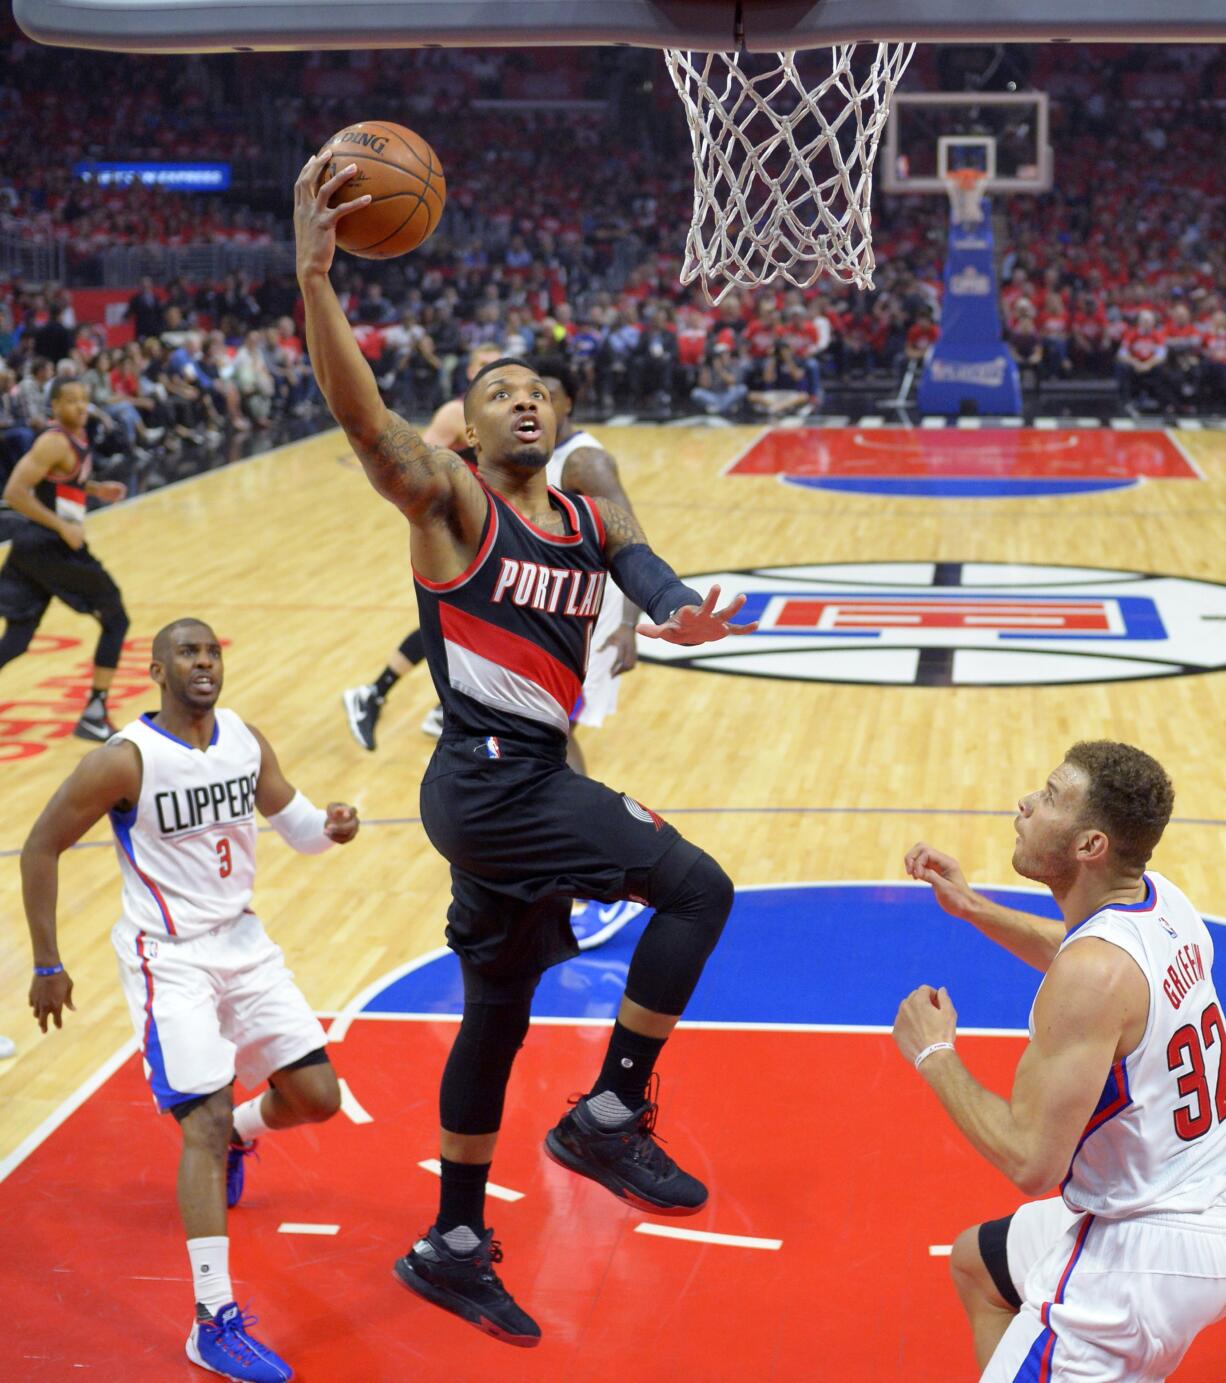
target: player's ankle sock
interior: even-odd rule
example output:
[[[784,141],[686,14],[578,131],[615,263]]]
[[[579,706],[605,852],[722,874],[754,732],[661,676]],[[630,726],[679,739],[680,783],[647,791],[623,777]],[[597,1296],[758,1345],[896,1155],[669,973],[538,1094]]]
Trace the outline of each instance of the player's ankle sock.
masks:
[[[234,1298],[230,1279],[228,1260],[229,1241],[227,1236],[188,1238],[187,1248],[191,1265],[196,1302],[206,1308],[212,1316]]]
[[[101,721],[105,720],[107,712],[106,705],[108,693],[107,689],[93,688],[82,714],[82,719],[87,719]]]
[[[372,685],[379,700],[383,701],[391,688],[399,679],[400,675],[388,667],[386,667]]]
[[[649,1037],[632,1031],[616,1020],[601,1071],[588,1097],[588,1107],[600,1123],[610,1125],[622,1122],[630,1112],[643,1104],[647,1084],[666,1039]]]
[[[441,1192],[439,1213],[436,1222],[437,1229],[452,1250],[461,1254],[471,1252],[485,1231],[484,1208],[486,1183],[491,1164],[463,1164],[441,1159]]]
[[[233,1134],[234,1140],[245,1144],[250,1142],[261,1134],[270,1131],[270,1126],[265,1122],[262,1112],[262,1094],[236,1107],[233,1116]]]

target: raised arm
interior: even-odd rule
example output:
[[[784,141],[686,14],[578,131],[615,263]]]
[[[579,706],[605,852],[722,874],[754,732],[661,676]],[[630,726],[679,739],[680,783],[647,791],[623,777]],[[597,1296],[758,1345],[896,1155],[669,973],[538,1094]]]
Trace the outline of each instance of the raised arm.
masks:
[[[654,623],[638,627],[639,634],[688,646],[714,641],[727,636],[752,633],[758,624],[733,625],[730,620],[745,604],[745,595],[739,595],[722,610],[715,609],[721,588],[713,584],[705,599],[681,582],[672,568],[651,550],[636,519],[622,507],[607,499],[595,498],[594,503],[605,527],[605,556],[615,582],[635,605],[646,612]]]
[[[71,1007],[72,981],[59,956],[57,940],[58,858],[111,809],[126,810],[138,801],[141,784],[140,752],[130,742],[123,741],[97,749],[86,755],[48,803],[30,831],[20,856],[25,913],[32,943],[35,972],[28,999],[41,1028],[45,1033],[49,1017],[61,1028],[63,1006]]]
[[[369,203],[369,195],[330,209],[329,200],[357,170],[355,165],[346,166],[330,179],[319,183],[328,156],[319,154],[306,161],[295,186],[295,234],[297,246],[297,275],[305,306],[307,348],[316,379],[338,424],[343,428],[375,489],[415,523],[425,523],[452,508],[458,486],[469,486],[468,502],[483,515],[484,505],[463,462],[450,450],[429,446],[407,422],[384,406],[372,370],[360,350],[328,276],[336,250],[336,222]]]
[[[937,901],[946,912],[973,925],[987,937],[1039,971],[1046,972],[1065,938],[1066,929],[1062,921],[1003,906],[988,899],[969,886],[956,859],[921,842],[911,848],[904,860],[906,872],[913,878],[931,885]]]

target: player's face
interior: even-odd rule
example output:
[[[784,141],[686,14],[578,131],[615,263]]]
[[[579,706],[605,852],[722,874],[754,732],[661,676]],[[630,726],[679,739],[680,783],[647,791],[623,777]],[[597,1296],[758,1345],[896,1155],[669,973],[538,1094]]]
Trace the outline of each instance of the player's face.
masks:
[[[533,469],[543,469],[553,451],[556,433],[556,417],[548,389],[536,373],[522,366],[507,366],[492,371],[481,379],[473,392],[470,404],[470,421],[466,430],[481,458]]]
[[[163,699],[171,698],[190,711],[198,713],[212,709],[219,697],[223,682],[223,661],[220,643],[208,626],[188,625],[175,630],[172,636],[172,651],[166,662],[153,664],[154,679],[163,690]]]
[[[52,407],[52,411],[60,425],[70,431],[76,432],[84,427],[88,414],[88,395],[83,385],[77,383],[61,386]]]
[[[1086,830],[1084,811],[1089,780],[1083,770],[1066,761],[1053,771],[1042,788],[1019,799],[1019,814],[1014,823],[1017,837],[1012,862],[1015,872],[1055,889],[1070,881],[1076,872],[1075,842]]]

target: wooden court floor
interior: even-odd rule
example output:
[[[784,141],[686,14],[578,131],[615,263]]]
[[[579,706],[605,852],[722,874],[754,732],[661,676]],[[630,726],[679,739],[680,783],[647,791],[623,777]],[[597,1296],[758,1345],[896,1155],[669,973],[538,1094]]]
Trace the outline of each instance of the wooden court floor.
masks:
[[[224,701],[268,735],[291,779],[319,802],[335,797],[357,803],[368,826],[354,846],[316,860],[299,858],[273,836],[263,836],[255,906],[284,948],[307,996],[320,1011],[337,1010],[380,975],[440,943],[448,875],[416,823],[418,782],[433,745],[417,728],[433,699],[424,667],[395,688],[379,728],[379,752],[365,755],[347,734],[339,698],[344,687],[372,679],[415,618],[406,524],[368,488],[340,433],[331,432],[91,516],[90,543],[121,580],[137,641],[178,615],[200,616],[228,642]],[[643,664],[624,682],[620,713],[584,738],[591,772],[667,814],[724,864],[738,884],[900,878],[902,852],[921,836],[959,853],[971,878],[1008,883],[1012,835],[1004,818],[973,813],[1007,809],[1081,737],[1116,737],[1137,742],[1165,762],[1177,785],[1177,815],[1155,861],[1209,913],[1226,914],[1226,673],[1063,686],[934,687],[843,685],[721,675]],[[914,498],[798,489],[769,476],[724,474],[760,429],[596,428],[616,457],[650,540],[682,573],[781,565],[881,562],[1027,563],[1134,570],[1226,583],[1226,432],[1180,432],[1179,444],[1201,474],[1107,493],[984,500]],[[29,960],[16,857],[30,821],[87,746],[65,737],[23,757],[0,757],[0,1031],[18,1040],[19,1056],[0,1065],[0,1163],[130,1036],[108,939],[120,892],[110,848],[79,848],[63,860],[59,914],[63,957],[75,980],[77,1009],[63,1031],[40,1037],[26,1009]],[[56,731],[93,647],[93,626],[59,607],[47,619],[41,648],[0,673],[5,735],[35,742]],[[120,683],[135,690],[116,715],[148,709],[138,648]]]

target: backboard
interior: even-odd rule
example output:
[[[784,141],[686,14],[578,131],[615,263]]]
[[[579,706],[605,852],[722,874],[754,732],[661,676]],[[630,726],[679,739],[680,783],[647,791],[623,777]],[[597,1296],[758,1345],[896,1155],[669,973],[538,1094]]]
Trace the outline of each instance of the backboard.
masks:
[[[1025,0],[512,0],[366,0],[352,4],[315,0],[13,0],[16,19],[28,36],[45,43],[114,50],[168,52],[441,46],[507,46],[628,44],[642,47],[771,52],[861,41],[908,40],[924,42],[1079,40],[1188,42],[1226,40],[1226,6],[1215,0]]]
[[[889,193],[944,193],[946,173],[962,167],[979,169],[987,174],[986,192],[1042,192],[1051,188],[1053,171],[1048,132],[1048,98],[1043,92],[909,94],[902,90],[895,94],[879,166],[880,188]]]

